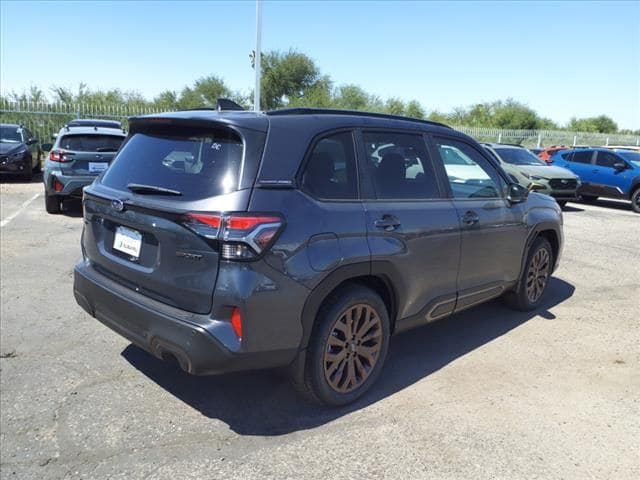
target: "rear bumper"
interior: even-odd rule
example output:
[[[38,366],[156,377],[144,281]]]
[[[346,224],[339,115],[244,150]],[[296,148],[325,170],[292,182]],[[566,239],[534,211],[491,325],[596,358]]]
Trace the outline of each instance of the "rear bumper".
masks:
[[[60,170],[54,170],[50,171],[46,170],[43,179],[47,193],[50,195],[55,195],[82,198],[82,189],[86,186],[92,184],[97,177],[96,175],[81,175],[83,176],[67,175],[63,174]],[[54,180],[56,180],[62,184],[63,188],[60,192],[56,192],[54,188]]]
[[[158,358],[165,359],[170,355],[177,359],[182,369],[195,375],[224,373],[234,371],[283,366],[292,362],[298,349],[251,352],[245,352],[227,322],[213,319],[206,315],[195,314],[171,307],[139,294],[114,282],[98,272],[89,264],[83,261],[76,265],[74,272],[74,295],[77,302],[84,310],[108,327]]]

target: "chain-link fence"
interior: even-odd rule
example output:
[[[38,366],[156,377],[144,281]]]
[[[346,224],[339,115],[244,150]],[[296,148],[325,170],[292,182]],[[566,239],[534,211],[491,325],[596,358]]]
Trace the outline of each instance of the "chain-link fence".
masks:
[[[52,103],[10,102],[0,99],[0,123],[18,124],[23,125],[31,130],[42,143],[50,142],[53,134],[57,134],[61,128],[71,120],[81,118],[109,119],[120,121],[125,129],[127,126],[127,119],[132,116],[143,115],[161,112],[163,110],[142,106],[120,104]]]
[[[58,132],[69,121],[76,118],[91,118],[120,120],[126,129],[128,117],[162,112],[164,110],[142,105],[110,104],[10,102],[5,100],[0,100],[0,123],[22,124],[31,130],[41,142],[46,143],[51,139],[51,135]],[[458,130],[484,142],[509,143],[517,144],[530,148],[536,147],[541,148],[553,145],[588,145],[592,146],[617,145],[640,146],[640,136],[563,131],[511,130],[454,126]]]
[[[570,146],[581,145],[596,146],[615,145],[640,146],[640,136],[630,135],[610,134],[586,132],[575,132],[563,130],[510,130],[487,128],[478,128],[455,126],[454,128],[471,136],[479,141],[488,142],[517,144],[529,148],[542,148],[554,145],[563,145]]]

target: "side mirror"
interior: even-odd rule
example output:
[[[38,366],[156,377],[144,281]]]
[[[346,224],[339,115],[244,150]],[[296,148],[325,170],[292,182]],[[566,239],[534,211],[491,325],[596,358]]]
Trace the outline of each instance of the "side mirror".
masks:
[[[37,141],[37,140],[33,138],[29,138],[26,143],[26,145],[32,145],[38,142]]]
[[[528,189],[517,183],[511,183],[508,188],[508,194],[507,198],[510,203],[519,203],[524,202],[527,198],[529,193]]]
[[[46,151],[51,151],[53,144],[49,143],[46,143],[41,145],[41,150]]]
[[[613,168],[617,171],[622,171],[626,169],[627,167],[627,165],[625,163],[621,162],[613,164]]]

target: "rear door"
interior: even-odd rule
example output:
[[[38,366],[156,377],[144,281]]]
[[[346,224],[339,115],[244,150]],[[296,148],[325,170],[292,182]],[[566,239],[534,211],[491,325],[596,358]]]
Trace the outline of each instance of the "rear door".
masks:
[[[369,191],[365,201],[368,244],[371,252],[372,272],[391,276],[399,297],[398,328],[404,328],[402,319],[420,314],[415,320],[419,323],[444,316],[452,312],[455,304],[456,281],[460,250],[459,223],[455,209],[450,200],[445,197],[427,150],[424,136],[420,133],[413,133],[381,130],[365,131],[361,132],[360,146],[363,171]]]
[[[85,256],[99,272],[138,292],[162,302],[195,313],[210,312],[219,263],[218,226],[206,216],[207,212],[245,211],[248,204],[250,191],[242,186],[247,183],[243,173],[254,176],[265,136],[256,132],[243,135],[228,128],[213,127],[151,128],[133,134],[119,152],[111,167],[100,179],[85,190],[84,202],[85,224],[83,243]]]
[[[75,133],[71,132],[66,134],[60,139],[59,148],[65,152],[64,155],[68,161],[60,164],[64,175],[97,175],[108,168],[125,137],[124,135],[116,135],[104,133]]]
[[[442,136],[435,136],[432,141],[447,174],[449,187],[462,230],[460,266],[457,284],[459,296],[456,309],[465,308],[493,296],[500,294],[505,284],[516,281],[519,275],[524,246],[526,242],[527,231],[524,219],[524,204],[510,204],[505,198],[507,183],[491,163],[476,146],[459,139]],[[453,156],[459,159],[452,163]]]

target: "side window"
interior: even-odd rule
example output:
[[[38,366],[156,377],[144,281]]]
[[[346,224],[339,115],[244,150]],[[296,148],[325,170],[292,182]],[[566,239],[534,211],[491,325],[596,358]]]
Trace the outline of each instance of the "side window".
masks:
[[[497,198],[502,196],[501,192],[506,188],[506,183],[491,164],[475,149],[466,143],[451,139],[436,137],[434,140],[445,168],[451,189],[455,198]]]
[[[613,168],[613,165],[617,163],[622,163],[622,161],[615,155],[609,152],[599,151],[598,150],[596,160],[596,165],[606,167]]]
[[[307,161],[302,178],[302,189],[318,199],[357,199],[357,178],[353,139],[351,132],[343,132],[323,138],[316,143]]]
[[[364,132],[363,136],[367,166],[372,177],[378,199],[435,199],[441,197],[433,165],[428,155],[423,137],[418,134],[409,134],[390,132]]]
[[[585,151],[579,150],[571,152],[569,157],[565,157],[566,160],[573,162],[586,164],[590,164],[591,162],[593,151]]]

